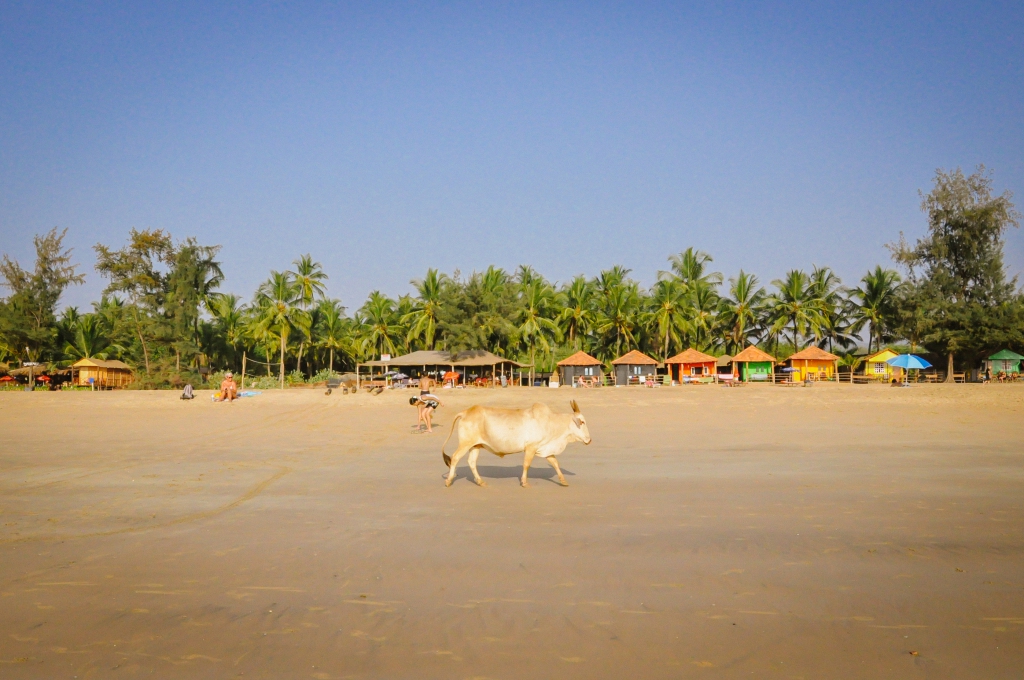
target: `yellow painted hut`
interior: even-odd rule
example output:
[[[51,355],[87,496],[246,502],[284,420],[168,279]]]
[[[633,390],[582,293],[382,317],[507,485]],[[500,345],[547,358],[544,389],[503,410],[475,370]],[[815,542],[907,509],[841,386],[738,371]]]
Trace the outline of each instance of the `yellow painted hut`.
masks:
[[[893,367],[886,362],[890,359],[900,355],[890,349],[887,348],[879,352],[866,358],[864,364],[864,375],[873,378],[883,381],[888,382],[892,379],[893,373]]]
[[[816,380],[833,380],[837,374],[839,357],[816,346],[811,346],[790,356],[785,362],[792,370],[791,375],[793,381]]]
[[[81,386],[92,386],[102,389],[109,389],[123,387],[134,381],[134,375],[132,370],[126,363],[116,360],[104,360],[90,358],[81,360],[73,364],[73,384]]]

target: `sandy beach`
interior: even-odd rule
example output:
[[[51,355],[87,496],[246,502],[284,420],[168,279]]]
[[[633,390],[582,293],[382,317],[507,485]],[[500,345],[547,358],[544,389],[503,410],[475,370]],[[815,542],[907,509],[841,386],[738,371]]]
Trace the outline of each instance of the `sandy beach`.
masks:
[[[435,435],[414,435],[415,412],[405,392],[326,396],[319,389],[270,392],[232,404],[211,403],[208,392],[183,403],[175,392],[0,393],[3,441],[0,459],[0,675],[4,678],[661,678],[1019,678],[1024,668],[1024,385],[818,386],[794,389],[757,385],[743,388],[445,390]],[[592,445],[571,444],[560,459],[570,487],[559,487],[548,464],[536,461],[529,490],[518,485],[522,456],[480,456],[487,489],[473,485],[464,464],[453,487],[445,489],[440,448],[454,414],[474,403],[519,407],[540,401],[566,413],[575,397],[589,420]]]

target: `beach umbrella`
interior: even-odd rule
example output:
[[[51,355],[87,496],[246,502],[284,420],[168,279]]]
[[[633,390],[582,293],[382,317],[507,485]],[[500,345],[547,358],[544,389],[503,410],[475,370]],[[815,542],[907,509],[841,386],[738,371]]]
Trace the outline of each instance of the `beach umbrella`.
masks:
[[[890,359],[885,362],[892,366],[905,369],[922,369],[931,368],[931,364],[917,355],[909,354],[903,354]]]

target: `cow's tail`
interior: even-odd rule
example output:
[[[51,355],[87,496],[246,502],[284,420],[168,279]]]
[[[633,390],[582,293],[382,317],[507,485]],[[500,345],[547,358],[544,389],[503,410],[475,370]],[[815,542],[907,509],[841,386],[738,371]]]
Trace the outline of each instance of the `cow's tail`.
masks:
[[[445,465],[449,467],[451,466],[451,458],[444,452],[444,448],[453,434],[456,423],[463,417],[464,413],[460,413],[455,416],[452,422],[449,434],[442,445],[442,455]]]

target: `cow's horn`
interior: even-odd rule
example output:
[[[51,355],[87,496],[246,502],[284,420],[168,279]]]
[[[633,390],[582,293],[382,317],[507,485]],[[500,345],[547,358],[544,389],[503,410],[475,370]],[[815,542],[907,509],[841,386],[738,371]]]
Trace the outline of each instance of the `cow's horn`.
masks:
[[[575,400],[571,400],[571,406],[574,412],[575,413],[579,414],[580,410]]]

